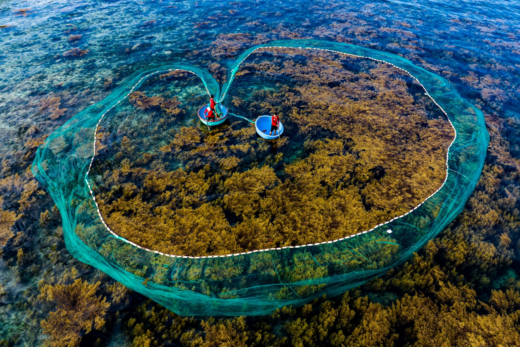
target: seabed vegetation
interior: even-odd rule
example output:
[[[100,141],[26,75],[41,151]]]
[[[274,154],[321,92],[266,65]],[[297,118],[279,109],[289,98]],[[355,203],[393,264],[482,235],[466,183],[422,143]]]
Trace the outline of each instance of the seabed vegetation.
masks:
[[[520,248],[520,154],[518,12],[516,3],[496,2],[413,3],[377,2],[284,1],[192,2],[112,1],[0,3],[0,265],[0,346],[182,346],[199,347],[222,346],[336,346],[520,346],[520,287],[518,259]],[[208,69],[221,83],[226,81],[227,63],[252,46],[276,40],[310,38],[353,44],[399,55],[448,80],[460,94],[484,114],[490,142],[481,176],[463,211],[443,231],[402,264],[356,288],[314,298],[302,306],[287,305],[261,317],[198,317],[177,315],[168,306],[128,288],[96,268],[75,259],[69,251],[61,212],[46,187],[36,180],[30,169],[39,148],[49,136],[76,114],[108,96],[132,74],[155,65],[183,60]],[[100,125],[92,176],[96,196],[107,203],[103,213],[117,231],[132,221],[127,238],[169,249],[176,244],[163,236],[180,237],[182,230],[170,228],[154,241],[147,221],[157,223],[158,207],[178,217],[185,212],[186,223],[208,223],[192,211],[220,211],[220,223],[232,242],[213,240],[202,230],[190,249],[174,249],[180,254],[218,254],[226,251],[305,242],[308,237],[327,238],[328,228],[319,233],[284,233],[284,227],[271,221],[255,228],[267,233],[244,237],[237,228],[249,218],[261,222],[262,212],[273,219],[284,217],[261,203],[284,207],[274,194],[287,192],[287,186],[308,183],[317,188],[303,196],[282,196],[303,209],[286,222],[288,230],[304,230],[298,225],[321,225],[322,220],[300,219],[304,211],[320,218],[325,213],[334,233],[345,235],[365,227],[359,219],[353,225],[338,223],[347,213],[335,204],[338,191],[348,195],[360,214],[376,224],[399,213],[394,201],[412,204],[433,192],[443,180],[443,154],[454,135],[443,117],[408,77],[384,65],[325,54],[270,50],[256,53],[244,64],[225,103],[237,114],[247,117],[277,111],[292,130],[276,143],[262,143],[243,119],[230,118],[225,125],[210,131],[198,124],[193,112],[207,101],[204,86],[189,74],[175,73],[167,80],[155,79]],[[142,283],[144,290],[156,287],[164,279],[183,275],[166,271],[165,263],[153,262],[130,247],[118,247],[118,253],[106,252],[131,269],[142,262],[149,264],[134,273],[146,277]],[[327,274],[317,263],[327,259],[308,256],[294,260],[314,270],[273,273],[273,266],[250,269],[264,277],[288,279],[318,278]],[[194,267],[188,277],[195,279],[206,269],[211,276],[231,276],[235,268],[220,272],[207,261],[205,267]],[[398,170],[408,170],[402,159],[429,169],[405,171],[409,179],[398,177]],[[347,111],[360,127],[334,118],[338,110]],[[69,139],[63,138],[50,148],[57,153],[67,148]],[[311,115],[315,112],[335,123],[327,128]],[[300,286],[293,289],[304,296],[321,288]],[[393,183],[407,187],[409,195],[395,194]],[[170,184],[173,174],[184,177],[182,187]],[[245,178],[266,179],[259,190]],[[99,241],[84,231],[82,238],[92,246]],[[396,249],[389,244],[381,256],[385,260]],[[386,148],[365,148],[371,140]],[[386,190],[381,199],[369,187]],[[170,195],[146,188],[163,186]],[[351,256],[353,270],[363,258]],[[229,286],[216,294],[231,297]],[[342,166],[349,169],[347,176],[334,169]],[[183,194],[183,200],[174,199],[172,192]],[[81,229],[96,234],[102,228]],[[356,138],[344,138],[348,129]],[[302,76],[292,72],[301,66]],[[391,96],[403,98],[403,106]],[[404,137],[403,130],[416,138]]]
[[[225,73],[216,65],[209,66],[220,83],[208,71],[189,64],[170,64],[133,74],[102,101],[82,111],[52,135],[38,149],[31,172],[47,186],[63,217],[63,230],[68,249],[80,260],[100,269],[126,286],[183,315],[264,315],[288,305],[301,306],[325,294],[335,296],[384,273],[403,262],[443,229],[461,210],[479,178],[488,139],[481,112],[459,96],[453,88],[441,78],[400,57],[357,46],[317,40],[285,40],[255,46],[243,52]],[[279,113],[285,120],[284,135],[272,142],[258,138],[249,118],[231,112],[234,120],[212,129],[199,122],[195,113],[213,92],[221,102],[231,97],[231,111],[249,115],[254,112]],[[41,105],[54,113],[60,110],[61,99],[49,99]]]
[[[253,118],[263,114],[281,114],[287,133],[275,142],[258,139],[253,126],[238,118],[209,131],[194,121],[193,108],[204,96],[185,93],[189,82],[163,75],[149,82],[151,92],[135,91],[117,113],[103,120],[98,130],[99,147],[90,176],[96,183],[96,200],[107,224],[117,234],[146,248],[169,254],[194,256],[228,254],[277,247],[301,245],[333,240],[361,232],[410,211],[440,187],[446,176],[446,152],[454,137],[454,130],[444,115],[411,77],[387,64],[337,54],[291,49],[264,49],[249,58],[241,68],[230,92],[234,112]]]

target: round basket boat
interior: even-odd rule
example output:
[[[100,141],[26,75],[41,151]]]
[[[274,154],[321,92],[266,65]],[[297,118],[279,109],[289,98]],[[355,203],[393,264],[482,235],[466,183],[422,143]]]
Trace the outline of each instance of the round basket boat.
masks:
[[[262,138],[267,139],[275,139],[277,138],[283,133],[284,129],[283,125],[280,121],[279,123],[278,130],[276,135],[269,135],[269,134],[271,127],[271,116],[267,115],[263,115],[263,116],[258,117],[255,122],[256,131]]]
[[[206,110],[206,109],[210,109],[208,105],[203,105],[198,111],[198,116],[202,123],[203,123],[209,126],[214,126],[219,125],[226,121],[228,117],[228,109],[223,105],[219,104],[217,105],[220,109],[221,118],[213,120],[213,121],[208,120],[206,116],[204,114]]]

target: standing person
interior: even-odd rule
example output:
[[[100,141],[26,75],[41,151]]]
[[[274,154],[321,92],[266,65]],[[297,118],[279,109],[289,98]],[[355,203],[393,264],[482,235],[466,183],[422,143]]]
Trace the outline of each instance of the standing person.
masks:
[[[277,114],[273,114],[273,115],[271,118],[271,129],[269,134],[271,137],[271,135],[274,130],[275,134],[276,135],[277,135],[279,123],[279,117]]]
[[[218,117],[219,117],[219,113],[217,112],[216,107],[217,104],[214,99],[214,95],[210,95],[210,109],[214,112],[212,113]]]

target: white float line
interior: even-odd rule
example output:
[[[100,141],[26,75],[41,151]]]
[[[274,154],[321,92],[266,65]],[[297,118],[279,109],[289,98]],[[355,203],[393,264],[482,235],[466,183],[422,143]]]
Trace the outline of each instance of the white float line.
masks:
[[[93,198],[99,217],[108,231],[118,239],[130,244],[140,249],[173,258],[201,259],[230,257],[243,255],[252,253],[286,249],[291,248],[298,248],[333,243],[357,236],[373,231],[380,227],[388,224],[395,220],[402,218],[416,210],[429,199],[442,189],[446,183],[448,178],[449,166],[448,162],[450,150],[457,137],[457,132],[447,113],[432,97],[422,83],[407,71],[388,62],[374,58],[361,56],[328,49],[314,48],[307,48],[297,47],[300,49],[310,49],[326,51],[361,58],[373,60],[391,65],[405,72],[411,77],[416,80],[423,89],[425,93],[439,108],[446,116],[455,133],[454,138],[448,148],[446,156],[446,176],[442,185],[433,193],[411,210],[402,215],[396,217],[391,220],[378,225],[372,229],[354,234],[340,239],[318,243],[293,246],[288,246],[275,248],[254,250],[250,252],[223,255],[203,256],[197,256],[199,257],[167,254],[142,247],[118,235],[108,227],[102,216],[93,192],[88,181],[88,177],[96,152],[96,140],[97,130],[103,117],[124,99],[130,95],[138,84],[144,79],[160,72],[152,73],[140,79],[138,83],[133,87],[129,93],[103,114],[97,124],[94,135],[94,153],[88,170],[85,176],[85,180],[89,189],[90,193]],[[243,59],[237,66],[237,68],[255,51],[262,48],[298,48],[296,47],[272,46],[260,47],[254,50]],[[167,71],[184,71],[194,73],[191,71],[180,69],[171,69]],[[387,233],[392,233],[392,229],[387,229]],[[204,82],[204,84],[209,95],[210,93]],[[226,90],[221,100],[223,99],[228,88]]]

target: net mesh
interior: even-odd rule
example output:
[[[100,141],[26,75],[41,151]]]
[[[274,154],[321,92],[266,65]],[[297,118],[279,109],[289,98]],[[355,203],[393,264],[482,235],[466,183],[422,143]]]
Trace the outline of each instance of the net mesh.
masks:
[[[325,294],[330,297],[340,294],[373,278],[402,263],[434,237],[460,213],[479,178],[483,165],[489,138],[481,111],[465,101],[445,79],[415,65],[402,57],[353,45],[315,40],[292,40],[273,42],[253,47],[242,54],[228,69],[227,82],[221,87],[207,71],[188,64],[164,65],[132,76],[119,86],[105,99],[79,113],[52,134],[38,150],[32,169],[34,175],[48,189],[61,213],[66,247],[75,258],[99,269],[126,286],[150,298],[178,314],[199,316],[216,315],[257,315],[268,314],[283,306],[299,306]],[[426,92],[445,113],[457,133],[448,151],[446,180],[438,190],[411,211],[388,222],[356,235],[312,245],[286,247],[226,255],[199,257],[169,255],[145,249],[119,236],[106,225],[92,191],[96,182],[89,175],[96,152],[100,147],[98,127],[116,106],[128,101],[129,95],[155,76],[171,74],[176,71],[184,71],[199,77],[207,93],[215,95],[217,100],[224,102],[242,62],[257,49],[271,47],[325,50],[374,60],[390,64],[407,72],[423,86]]]

